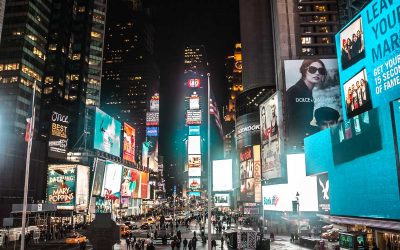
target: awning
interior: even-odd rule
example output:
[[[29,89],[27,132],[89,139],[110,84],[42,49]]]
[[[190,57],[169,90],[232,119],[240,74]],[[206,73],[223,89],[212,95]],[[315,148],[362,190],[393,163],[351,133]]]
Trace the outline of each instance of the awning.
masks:
[[[375,219],[358,218],[352,217],[331,216],[330,217],[330,222],[335,223],[341,224],[356,225],[364,225],[368,227],[384,229],[389,230],[395,230],[399,231],[400,229],[400,221],[381,220]]]

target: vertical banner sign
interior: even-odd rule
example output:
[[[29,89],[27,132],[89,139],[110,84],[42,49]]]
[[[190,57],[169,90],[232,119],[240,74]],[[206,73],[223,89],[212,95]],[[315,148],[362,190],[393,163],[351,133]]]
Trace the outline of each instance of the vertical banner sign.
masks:
[[[263,103],[260,106],[261,139],[261,154],[262,174],[262,178],[265,179],[279,178],[282,177],[282,166],[281,155],[283,144],[281,129],[283,120],[282,117],[280,101],[280,92],[276,92],[276,93]]]
[[[148,199],[149,197],[149,173],[143,172],[141,172],[141,196],[139,196],[143,199]]]
[[[260,145],[254,145],[253,148],[253,154],[254,170],[253,168],[254,174],[254,190],[255,202],[261,202],[262,200],[262,196],[261,177],[261,169],[260,150]]]
[[[370,109],[392,101],[400,97],[400,1],[396,0],[373,0],[345,27],[336,35],[336,47],[339,60],[339,69],[341,85],[343,109],[346,119],[353,117]]]
[[[135,129],[128,124],[126,123],[124,123],[124,134],[123,155],[123,159],[133,163],[135,163]]]
[[[78,165],[76,170],[77,174],[76,189],[76,211],[80,212],[84,212],[87,210],[89,202],[89,167],[80,165]]]
[[[249,146],[240,150],[240,184],[241,182],[240,189],[240,199],[241,201],[250,202],[254,202],[255,200],[254,174],[254,165],[253,150],[253,146]]]
[[[66,159],[68,140],[68,133],[69,117],[66,113],[58,111],[52,111],[51,118],[50,127],[50,133],[48,145],[49,149],[48,152],[48,156],[51,158]]]
[[[76,181],[76,165],[49,165],[48,171],[47,184],[47,199],[49,203],[53,204],[57,204],[57,208],[62,209],[66,209],[73,210],[75,205]]]

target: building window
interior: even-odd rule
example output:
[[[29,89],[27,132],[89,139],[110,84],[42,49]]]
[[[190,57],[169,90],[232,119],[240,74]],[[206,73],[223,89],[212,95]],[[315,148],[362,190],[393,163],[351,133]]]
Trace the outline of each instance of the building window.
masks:
[[[52,84],[54,79],[53,76],[48,76],[44,79],[46,80],[44,81],[46,85],[51,85]]]
[[[44,89],[44,94],[50,94],[52,92],[53,88],[51,87],[47,87],[45,88]]]
[[[72,60],[80,60],[81,56],[81,54],[79,53],[74,53],[72,56]]]
[[[102,34],[98,32],[92,31],[91,32],[91,37],[98,38],[102,38]]]
[[[35,79],[39,81],[41,80],[41,78],[39,74],[37,72],[30,68],[24,65],[22,67],[22,72]]]
[[[311,44],[312,42],[312,38],[310,37],[303,37],[301,38],[301,42],[304,46],[304,44]]]
[[[85,12],[85,6],[80,6],[79,5],[78,12],[82,13]]]
[[[79,75],[77,74],[71,74],[70,77],[71,82],[72,81],[76,81],[79,80]]]
[[[44,53],[35,47],[33,49],[33,54],[34,54],[38,57],[43,60],[45,60],[45,56]]]
[[[52,51],[56,51],[57,49],[57,44],[49,44],[49,50]]]

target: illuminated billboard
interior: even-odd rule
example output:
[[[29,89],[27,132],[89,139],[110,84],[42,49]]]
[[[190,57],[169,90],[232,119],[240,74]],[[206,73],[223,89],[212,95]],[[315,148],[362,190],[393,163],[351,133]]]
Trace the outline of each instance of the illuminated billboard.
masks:
[[[201,188],[201,182],[200,177],[189,177],[188,186],[189,189],[196,190]]]
[[[186,124],[188,125],[192,125],[201,124],[202,121],[201,110],[187,110],[186,119]]]
[[[197,191],[190,191],[192,192],[188,192],[188,196],[191,197],[200,197],[201,196],[201,192]]]
[[[126,123],[124,123],[124,132],[123,151],[123,159],[131,162],[135,163],[135,129],[128,124]]]
[[[149,150],[149,144],[147,142],[143,142],[142,147],[142,167],[147,168],[148,166]]]
[[[64,209],[73,210],[75,205],[76,197],[76,165],[49,165],[48,169],[47,178],[47,201],[51,204],[56,204],[58,209]]]
[[[305,137],[338,123],[342,118],[342,103],[340,95],[340,87],[338,73],[337,59],[308,59],[304,60],[284,60],[285,74],[286,95],[287,115],[287,122],[286,122],[288,138],[288,145],[298,148],[303,146]]]
[[[105,161],[97,160],[95,166],[95,170],[93,183],[92,192],[92,196],[100,196],[101,194],[103,184],[105,169]]]
[[[102,191],[101,196],[105,198],[107,200],[113,200],[111,201],[119,200],[120,196],[121,182],[122,172],[123,166],[118,164],[117,164],[107,161],[106,164],[105,172]]]
[[[317,182],[316,176],[306,176],[305,158],[304,154],[293,154],[287,156],[288,184],[268,185],[262,187],[263,205],[264,210],[279,211],[292,211],[292,201],[296,201],[296,195],[298,192],[299,206],[299,211],[319,211],[318,203]]]
[[[213,191],[231,191],[232,189],[232,159],[228,159],[224,160],[214,160],[212,165],[213,169],[213,176],[215,177],[220,176],[224,178],[213,178]]]
[[[216,207],[225,207],[230,206],[230,199],[229,194],[214,194],[214,203]]]
[[[145,199],[149,199],[150,190],[149,187],[149,173],[143,172],[141,172],[141,183],[140,198]]]
[[[77,165],[76,169],[77,171],[76,192],[76,211],[80,212],[84,212],[87,210],[89,202],[89,167],[80,165]]]
[[[200,136],[200,126],[188,126],[189,134],[189,136]]]
[[[354,110],[359,109],[358,113],[364,111],[394,100],[400,97],[400,71],[398,66],[400,61],[400,44],[399,31],[400,21],[399,17],[400,1],[392,1],[372,0],[349,24],[336,34],[336,48],[339,61],[339,70],[342,89],[343,105],[346,117],[346,119],[356,115],[348,111],[349,107]],[[349,87],[344,85],[353,79],[353,84]],[[364,72],[361,77],[360,72]]]
[[[262,174],[262,178],[265,179],[279,178],[282,177],[282,168],[281,153],[283,150],[283,119],[282,113],[281,98],[280,92],[277,92],[267,100],[260,105],[260,114],[261,136],[261,152]]]
[[[115,156],[120,157],[121,123],[105,113],[101,109],[96,108],[95,120],[94,139],[94,149],[96,149]]]
[[[122,176],[121,193],[121,197],[126,197],[135,198],[139,197],[140,181],[140,172],[134,169],[125,167],[124,166]]]
[[[157,93],[151,97],[150,104],[150,111],[153,112],[159,112],[159,100],[160,98],[158,93]]]
[[[200,100],[199,96],[195,95],[192,95],[189,99],[189,109],[192,110],[196,110],[200,109]]]
[[[188,155],[188,175],[191,176],[201,176],[201,155]]]
[[[158,127],[146,127],[146,136],[151,137],[157,137],[158,135]]]
[[[319,212],[322,213],[329,214],[330,208],[330,192],[328,175],[326,172],[325,174],[321,174],[317,176],[317,184],[318,196],[318,200]]]
[[[48,156],[51,158],[65,159],[66,158],[68,142],[68,135],[69,117],[67,113],[60,110],[53,110],[50,119],[50,132],[48,144]]]
[[[239,160],[240,164],[240,201],[249,202],[261,202],[261,173],[260,150],[260,145],[246,147],[240,150]]]
[[[146,115],[146,126],[158,126],[159,124],[159,113],[157,112],[147,112]]]
[[[190,78],[192,79],[188,79],[187,82],[187,86],[191,88],[199,88],[200,86],[200,79],[198,78]]]
[[[100,213],[111,213],[112,211],[112,204],[111,200],[106,200],[105,198],[101,197],[96,197],[95,206],[95,212],[96,214]]]
[[[200,136],[188,136],[188,153],[189,155],[194,154],[201,154],[201,141]]]

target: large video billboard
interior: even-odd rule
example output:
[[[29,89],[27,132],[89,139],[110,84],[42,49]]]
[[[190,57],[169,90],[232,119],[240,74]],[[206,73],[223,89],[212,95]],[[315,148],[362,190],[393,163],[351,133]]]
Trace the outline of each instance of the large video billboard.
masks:
[[[123,151],[123,159],[128,161],[131,162],[135,163],[135,130],[133,127],[126,123],[124,123],[124,132]]]
[[[213,178],[213,191],[231,191],[232,189],[232,159],[228,159],[224,160],[214,160],[213,163],[213,175],[215,178]],[[216,178],[217,177],[222,177],[220,178]]]
[[[100,196],[101,194],[103,184],[105,169],[105,161],[98,160],[96,161],[94,177],[93,181],[92,196]]]
[[[245,202],[261,202],[261,173],[260,150],[260,145],[246,147],[240,150],[240,157],[239,155],[240,167],[240,201]]]
[[[140,198],[145,199],[149,199],[150,190],[149,185],[149,173],[143,172],[141,172],[141,183]]]
[[[191,176],[201,176],[201,155],[188,155],[188,175]]]
[[[50,204],[57,204],[57,209],[64,209],[73,210],[75,205],[76,195],[76,165],[49,165],[48,169],[47,182],[47,199]]]
[[[105,198],[107,200],[112,200],[114,201],[118,199],[119,201],[120,195],[122,171],[123,166],[115,163],[110,162],[106,162],[105,174],[104,178],[102,191],[101,196]]]
[[[148,137],[146,143],[148,147],[148,157],[147,162],[149,170],[156,172],[158,168],[158,137]]]
[[[263,204],[264,210],[281,211],[292,211],[292,201],[296,200],[296,195],[298,192],[299,206],[299,211],[319,211],[318,204],[317,181],[316,176],[306,176],[305,158],[304,154],[293,154],[287,156],[288,184],[268,185],[262,187],[263,199]]]
[[[339,68],[344,111],[344,115],[346,119],[363,112],[369,109],[394,100],[400,97],[400,70],[399,66],[400,60],[400,37],[399,32],[400,20],[399,15],[400,1],[391,1],[373,0],[345,27],[336,35],[336,47],[339,60]]]
[[[283,135],[282,130],[283,119],[281,107],[281,97],[280,92],[277,92],[267,100],[260,105],[260,114],[261,136],[261,152],[262,174],[262,178],[265,179],[279,178],[282,177],[282,168],[281,153],[283,150]]]
[[[53,110],[50,119],[50,132],[48,146],[48,156],[51,158],[65,159],[66,158],[68,142],[68,135],[69,117],[67,113],[60,110]]]
[[[304,138],[314,133],[336,124],[341,120],[342,106],[340,95],[340,90],[337,63],[337,59],[308,59],[304,60],[284,60],[286,91],[287,115],[287,121],[288,143],[291,147],[302,148]]]
[[[124,167],[122,176],[121,193],[121,197],[139,198],[140,197],[139,193],[141,184],[140,180],[141,176],[140,175],[140,171],[130,168],[128,168]]]
[[[87,210],[89,202],[89,167],[80,165],[77,165],[76,170],[77,170],[76,191],[76,211],[80,212],[84,212]]]
[[[101,151],[108,153],[115,156],[120,157],[121,123],[110,116],[101,110],[96,108],[95,120],[94,143],[94,148]]]
[[[229,194],[214,194],[214,203],[216,207],[223,207],[230,206],[230,199]]]

